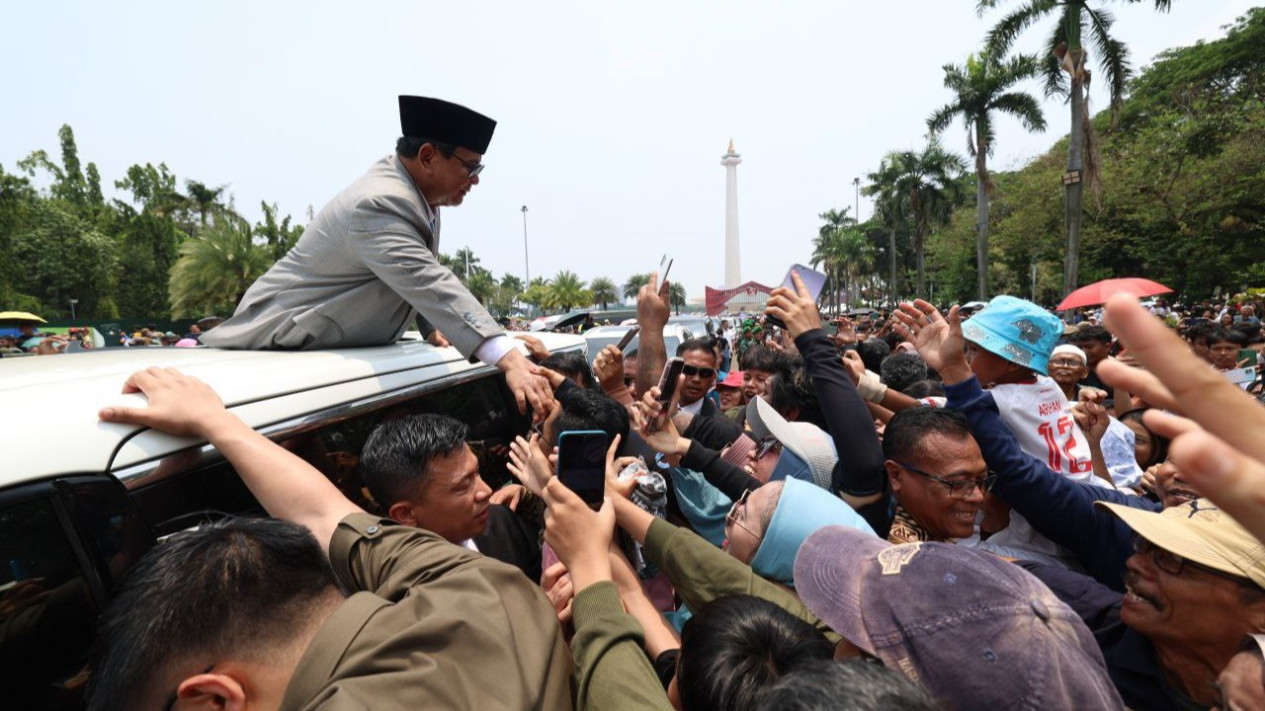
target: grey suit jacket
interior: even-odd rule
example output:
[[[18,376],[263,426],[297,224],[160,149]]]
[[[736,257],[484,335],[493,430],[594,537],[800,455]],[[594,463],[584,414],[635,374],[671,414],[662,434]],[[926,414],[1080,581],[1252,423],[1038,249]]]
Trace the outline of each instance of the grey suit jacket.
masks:
[[[396,156],[389,156],[372,165],[368,173],[332,199],[309,224],[293,249],[250,287],[232,317],[202,336],[203,344],[224,348],[251,349],[313,349],[384,345],[398,340],[418,312],[431,327],[439,329],[464,356],[469,357],[483,341],[504,331],[451,272],[437,261],[439,217],[426,203]]]

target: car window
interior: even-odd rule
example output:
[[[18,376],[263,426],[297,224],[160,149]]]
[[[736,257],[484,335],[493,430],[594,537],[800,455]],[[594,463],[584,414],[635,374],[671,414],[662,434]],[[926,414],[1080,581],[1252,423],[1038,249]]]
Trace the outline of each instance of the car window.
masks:
[[[23,501],[0,503],[0,630],[0,686],[3,690],[5,709],[80,709],[87,676],[85,668],[98,609],[85,582],[79,560],[50,498],[46,495]]]
[[[514,401],[501,377],[487,376],[370,411],[279,437],[279,443],[322,472],[351,500],[369,511],[381,513],[358,475],[360,453],[373,430],[382,420],[424,413],[442,413],[458,418],[470,428],[467,441],[479,459],[480,469],[489,485],[496,489],[508,481],[508,447],[514,436],[527,431],[528,420],[509,405]],[[199,450],[190,450],[169,457],[158,466],[177,471],[133,492],[133,499],[158,536],[163,536],[229,515],[265,513],[229,464],[218,458],[206,464]]]

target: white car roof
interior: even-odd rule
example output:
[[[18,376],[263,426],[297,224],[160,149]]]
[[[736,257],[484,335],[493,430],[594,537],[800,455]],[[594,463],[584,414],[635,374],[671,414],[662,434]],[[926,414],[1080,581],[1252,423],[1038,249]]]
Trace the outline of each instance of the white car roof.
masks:
[[[120,392],[131,373],[150,367],[174,368],[207,382],[234,413],[255,428],[373,396],[451,376],[461,378],[494,371],[492,366],[470,364],[453,348],[436,348],[419,339],[380,347],[319,351],[235,351],[206,348],[135,347],[102,349],[78,354],[0,359],[0,439],[8,463],[0,467],[0,487],[64,474],[113,471],[197,445],[193,439],[175,437],[137,427],[99,422],[97,411],[104,406],[145,406],[144,396]],[[584,347],[581,337],[543,332],[537,335],[550,350],[570,350]]]

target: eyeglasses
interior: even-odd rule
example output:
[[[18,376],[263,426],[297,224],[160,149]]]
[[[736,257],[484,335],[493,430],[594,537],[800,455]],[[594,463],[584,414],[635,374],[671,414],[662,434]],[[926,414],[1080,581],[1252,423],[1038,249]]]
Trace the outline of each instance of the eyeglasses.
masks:
[[[448,144],[432,141],[430,142],[446,157],[457,160],[467,171],[471,179],[480,174],[485,167],[481,162],[465,160],[456,155],[456,148]]]
[[[682,373],[688,377],[693,377],[697,376],[703,379],[708,379],[714,377],[716,373],[715,369],[705,367],[701,368],[687,364],[682,366]]]
[[[1083,364],[1080,360],[1072,359],[1062,359],[1058,360],[1052,360],[1047,363],[1051,367],[1061,367],[1072,368],[1082,366]]]
[[[746,526],[738,520],[738,514],[739,510],[746,507],[749,501],[750,496],[754,489],[747,489],[733,505],[726,515],[725,520],[726,524],[738,527],[754,537],[757,542],[762,540],[762,536]]]
[[[982,478],[959,480],[949,480],[900,462],[894,462],[899,466],[911,472],[936,482],[946,487],[951,498],[960,499],[966,498],[978,487],[982,493],[989,493],[997,481],[997,475],[991,472]]]
[[[1187,565],[1205,572],[1230,579],[1245,585],[1255,585],[1250,579],[1215,569],[1189,560],[1177,554],[1155,545],[1150,541],[1140,536],[1134,536],[1133,547],[1136,554],[1144,556],[1150,554],[1156,567],[1165,572],[1174,576],[1180,575]]]

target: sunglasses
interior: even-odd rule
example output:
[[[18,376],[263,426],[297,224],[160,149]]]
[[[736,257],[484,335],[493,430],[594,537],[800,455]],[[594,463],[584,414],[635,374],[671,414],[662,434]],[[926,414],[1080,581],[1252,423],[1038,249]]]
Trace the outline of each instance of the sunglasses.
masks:
[[[714,377],[716,373],[716,370],[712,368],[701,368],[687,364],[682,367],[682,373],[687,377],[699,377],[703,379],[708,379]]]

